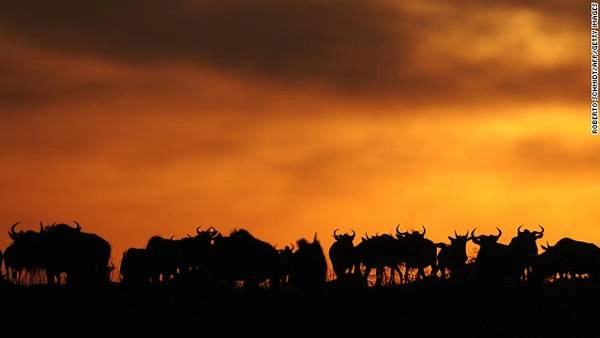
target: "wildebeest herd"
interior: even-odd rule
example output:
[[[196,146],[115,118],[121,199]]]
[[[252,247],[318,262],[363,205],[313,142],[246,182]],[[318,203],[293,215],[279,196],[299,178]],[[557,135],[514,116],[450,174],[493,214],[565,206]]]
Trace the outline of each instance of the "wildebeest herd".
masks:
[[[497,234],[481,235],[474,229],[463,234],[448,235],[449,243],[437,243],[426,237],[426,227],[419,231],[402,231],[398,225],[393,234],[364,235],[355,245],[356,232],[340,233],[338,229],[333,231],[334,242],[328,252],[337,283],[367,286],[374,270],[374,286],[400,284],[429,279],[492,283],[541,283],[558,279],[590,278],[595,283],[600,277],[600,248],[594,244],[565,238],[552,245],[542,245],[543,252],[539,255],[537,243],[544,235],[544,227],[529,231],[520,225],[509,244],[498,243],[503,231],[497,227]],[[149,287],[168,284],[192,275],[206,282],[225,287],[241,286],[255,288],[264,285],[272,289],[287,288],[308,291],[318,290],[326,284],[328,277],[326,256],[315,234],[313,240],[301,239],[294,244],[280,249],[255,237],[245,229],[235,230],[225,237],[213,227],[202,230],[199,226],[194,234],[178,239],[155,236],[149,239],[145,248],[130,248],[124,252],[118,272],[122,285],[133,287]],[[12,242],[1,256],[4,263],[6,280],[16,284],[29,284],[35,279],[48,284],[65,284],[69,286],[96,286],[110,283],[111,271],[115,269],[110,262],[111,250],[109,243],[98,235],[85,232],[76,221],[74,226],[64,224],[40,225],[38,230],[17,230],[19,223],[12,225],[9,232]],[[472,259],[467,256],[467,244],[470,240],[479,249]]]

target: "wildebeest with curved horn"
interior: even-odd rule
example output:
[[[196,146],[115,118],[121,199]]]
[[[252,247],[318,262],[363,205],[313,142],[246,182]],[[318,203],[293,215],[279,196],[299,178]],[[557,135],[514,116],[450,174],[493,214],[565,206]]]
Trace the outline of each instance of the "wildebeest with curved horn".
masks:
[[[246,287],[256,287],[262,282],[268,279],[272,288],[278,288],[281,276],[279,255],[276,249],[270,244],[254,237],[246,229],[235,230],[228,236],[218,238],[213,245],[211,259],[211,268],[216,278],[232,286],[237,281],[242,281]]]
[[[470,239],[468,229],[465,235],[460,235],[454,230],[454,237],[448,236],[450,244],[439,243],[435,245],[442,248],[438,254],[438,267],[442,278],[445,278],[447,269],[450,273],[451,278],[455,279],[464,276],[467,261],[466,244]]]
[[[547,243],[546,245],[541,245],[544,252],[534,258],[531,263],[531,271],[527,278],[527,282],[533,284],[541,283],[547,279],[554,279],[559,277],[565,279],[569,272],[569,261],[567,257],[561,253],[562,249],[556,250],[555,246],[552,246]]]
[[[437,248],[434,242],[429,239],[425,238],[426,230],[425,226],[422,224],[422,232],[415,231],[411,232],[399,232],[399,224],[396,228],[396,237],[402,244],[404,253],[405,273],[404,281],[408,281],[409,275],[409,271],[412,269],[417,269],[417,278],[425,279],[425,268],[431,267],[431,275],[436,277],[437,271]]]
[[[352,234],[338,234],[339,229],[335,229],[333,233],[333,237],[335,241],[331,246],[329,250],[329,256],[332,263],[333,269],[336,275],[336,278],[341,279],[352,273],[352,269],[356,261],[356,257],[355,248],[353,242],[356,234],[354,230],[352,230]]]
[[[220,233],[212,226],[207,229],[208,230],[201,231],[199,225],[196,229],[196,235],[192,237],[192,236],[185,237],[179,240],[182,261],[179,267],[185,270],[196,269],[203,269],[208,268],[210,251],[212,242]]]
[[[498,242],[498,241],[502,234],[502,230],[497,226],[497,235],[475,235],[476,228],[471,231],[471,240],[480,247],[474,263],[476,278],[483,281],[491,281],[498,282],[509,276],[511,271],[510,250],[508,246]]]
[[[395,284],[394,276],[396,271],[400,277],[400,281],[402,282],[401,272],[399,267],[404,257],[401,243],[392,236],[388,234],[376,235],[371,237],[366,233],[361,242],[356,247],[356,262],[355,271],[360,272],[360,265],[365,265],[365,270],[363,276],[365,282],[367,281],[371,271],[375,268],[376,274],[375,286],[380,286],[383,282],[384,271],[386,267],[390,269],[390,284]]]
[[[41,228],[40,234],[45,245],[46,254],[45,265],[46,274],[49,279],[49,283],[53,282],[52,280],[58,281],[58,276],[63,272],[67,274],[67,284],[76,285],[85,285],[103,283],[107,283],[110,279],[109,273],[110,273],[109,261],[111,253],[111,248],[108,242],[96,234],[83,232],[80,224],[75,221],[76,226],[72,227],[63,223]]]
[[[545,252],[534,259],[532,266],[532,282],[538,282],[543,281],[543,279],[557,273],[562,274],[568,273],[572,279],[578,276],[587,275],[596,282],[600,281],[600,248],[595,244],[576,240],[569,238],[562,238],[553,247],[548,247]]]
[[[542,238],[544,234],[544,230],[543,226],[539,225],[540,231],[521,230],[524,225],[520,225],[517,229],[517,235],[510,241],[508,245],[510,253],[511,269],[511,277],[515,283],[520,280],[524,280],[525,276],[531,272],[530,266],[533,260],[538,254],[538,250],[536,242],[537,240]]]
[[[159,283],[161,279],[165,283],[172,278],[176,276],[179,270],[183,265],[183,256],[181,247],[179,241],[173,239],[173,237],[167,239],[160,236],[154,236],[149,239],[145,248],[146,249],[152,270],[151,277],[153,285]]]
[[[10,274],[15,275],[14,271],[26,271],[33,273],[40,271],[45,271],[47,283],[52,284],[60,281],[60,274],[65,272],[68,285],[88,285],[108,282],[110,269],[108,265],[111,251],[110,244],[96,234],[82,232],[79,223],[75,222],[77,226],[73,227],[63,223],[45,227],[41,223],[39,233],[32,230],[15,232],[16,224],[12,226],[9,235],[13,241],[9,247],[9,260],[5,263],[8,270],[14,270]]]
[[[42,245],[40,242],[40,235],[32,230],[22,230],[16,231],[16,227],[21,223],[17,222],[10,227],[8,234],[13,242],[5,249],[4,258],[4,263],[8,278],[14,283],[22,283],[24,274],[34,275],[43,268],[43,256]]]
[[[290,279],[292,287],[302,291],[311,292],[320,290],[325,284],[327,276],[327,265],[324,253],[315,233],[313,241],[309,242],[305,239],[297,240],[298,250],[293,253],[291,268]]]

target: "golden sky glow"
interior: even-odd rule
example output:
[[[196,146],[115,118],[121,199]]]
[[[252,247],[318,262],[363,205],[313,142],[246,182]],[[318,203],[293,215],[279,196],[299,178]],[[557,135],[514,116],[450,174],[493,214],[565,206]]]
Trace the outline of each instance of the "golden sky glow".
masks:
[[[113,243],[115,261],[128,246],[142,246],[150,235],[182,236],[200,225],[214,225],[225,233],[240,226],[280,247],[316,231],[328,248],[333,228],[354,228],[361,233],[390,232],[398,222],[409,229],[426,223],[432,239],[441,241],[455,229],[462,231],[475,226],[488,233],[498,224],[505,229],[505,243],[519,224],[545,224],[550,243],[565,235],[600,243],[596,215],[600,192],[600,145],[589,133],[588,80],[588,3],[580,1],[541,2],[499,1],[484,5],[476,1],[416,1],[400,6],[396,1],[260,0],[250,7],[245,0],[129,1],[122,7],[103,1],[82,2],[67,0],[46,3],[10,0],[0,13],[0,178],[0,220],[5,230],[17,220],[31,227],[43,222],[80,220],[86,230],[97,232]],[[7,245],[8,235],[0,235],[0,244]]]

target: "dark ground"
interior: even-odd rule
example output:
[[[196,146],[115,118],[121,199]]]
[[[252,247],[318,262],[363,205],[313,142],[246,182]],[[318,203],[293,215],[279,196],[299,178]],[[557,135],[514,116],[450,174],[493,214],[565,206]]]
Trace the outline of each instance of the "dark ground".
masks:
[[[1,323],[4,329],[16,328],[18,332],[53,337],[64,334],[86,337],[92,335],[116,337],[151,336],[181,337],[198,336],[218,337],[300,336],[320,337],[329,336],[365,336],[416,337],[420,336],[491,337],[600,337],[600,288],[585,280],[572,280],[537,287],[523,286],[477,286],[438,281],[428,281],[395,287],[375,288],[346,288],[331,282],[321,293],[309,294],[288,291],[200,288],[192,285],[176,284],[143,290],[129,289],[117,284],[101,289],[76,290],[59,287],[36,286],[20,287],[4,284],[0,289],[3,311]]]

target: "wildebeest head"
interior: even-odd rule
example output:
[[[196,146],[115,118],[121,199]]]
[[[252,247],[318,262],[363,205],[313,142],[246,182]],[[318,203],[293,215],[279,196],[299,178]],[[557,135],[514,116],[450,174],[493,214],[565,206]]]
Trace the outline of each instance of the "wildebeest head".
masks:
[[[538,225],[540,229],[540,231],[531,231],[527,229],[523,230],[521,230],[523,226],[524,225],[520,225],[517,230],[517,236],[514,238],[518,238],[530,242],[534,242],[537,240],[542,238],[544,234],[544,229],[542,225]]]
[[[459,235],[455,229],[454,233],[454,237],[450,236],[447,237],[450,241],[450,245],[453,246],[459,247],[464,247],[466,244],[470,239],[468,229],[465,235]]]
[[[21,223],[19,221],[11,226],[8,234],[13,241],[7,249],[5,250],[7,255],[5,263],[8,269],[10,264],[12,268],[19,267],[19,269],[28,268],[39,268],[44,256],[43,243],[42,239],[39,233],[32,230],[22,230],[16,231],[16,227]]]
[[[396,237],[399,239],[403,238],[412,239],[425,239],[426,229],[424,225],[422,225],[422,232],[417,232],[419,231],[414,230],[411,232],[405,231],[407,232],[400,232],[399,228],[400,226],[401,225],[397,225],[396,230]]]
[[[524,225],[520,225],[517,230],[517,236],[512,239],[509,245],[510,245],[515,254],[522,258],[529,258],[534,257],[537,253],[537,246],[536,241],[541,238],[542,238],[544,234],[544,230],[543,226],[539,225],[541,231],[531,231],[527,229],[521,230]]]
[[[212,241],[213,240],[220,235],[219,231],[218,231],[212,226],[210,226],[207,230],[201,231],[199,225],[196,229],[196,237]]]
[[[11,226],[9,231],[8,233],[10,238],[14,241],[22,241],[31,240],[37,238],[39,234],[32,230],[29,230],[25,231],[21,230],[17,232],[15,229],[20,223],[21,222],[17,222]]]
[[[311,256],[320,258],[321,256],[324,257],[323,251],[321,246],[320,243],[317,238],[317,234],[315,233],[314,237],[312,242],[307,242],[309,241],[305,239],[301,239],[297,241],[298,248],[297,252],[302,253],[304,253]]]
[[[491,245],[497,243],[502,234],[502,230],[498,227],[496,227],[496,228],[498,232],[496,235],[475,235],[476,228],[471,231],[471,240],[476,244],[482,246]]]
[[[550,250],[555,247],[553,246],[551,246],[547,241],[546,244],[547,245],[541,244],[541,248],[545,251],[549,251]]]
[[[315,233],[312,243],[305,239],[301,239],[297,241],[298,249],[293,255],[292,270],[292,283],[297,287],[301,289],[314,289],[322,286],[326,279],[327,271],[326,259],[324,253]]]
[[[335,229],[333,233],[333,238],[338,242],[347,242],[352,243],[354,239],[356,234],[354,230],[352,230],[352,234],[342,233],[344,234],[338,234],[339,229]]]
[[[280,255],[287,256],[292,254],[295,248],[296,247],[292,244],[288,245],[287,245],[282,249],[277,251],[280,253]]]
[[[40,233],[55,235],[60,236],[69,236],[76,235],[81,233],[81,225],[76,221],[74,221],[75,227],[71,226],[67,224],[63,223],[58,224],[54,223],[52,225],[46,226],[40,221]]]

